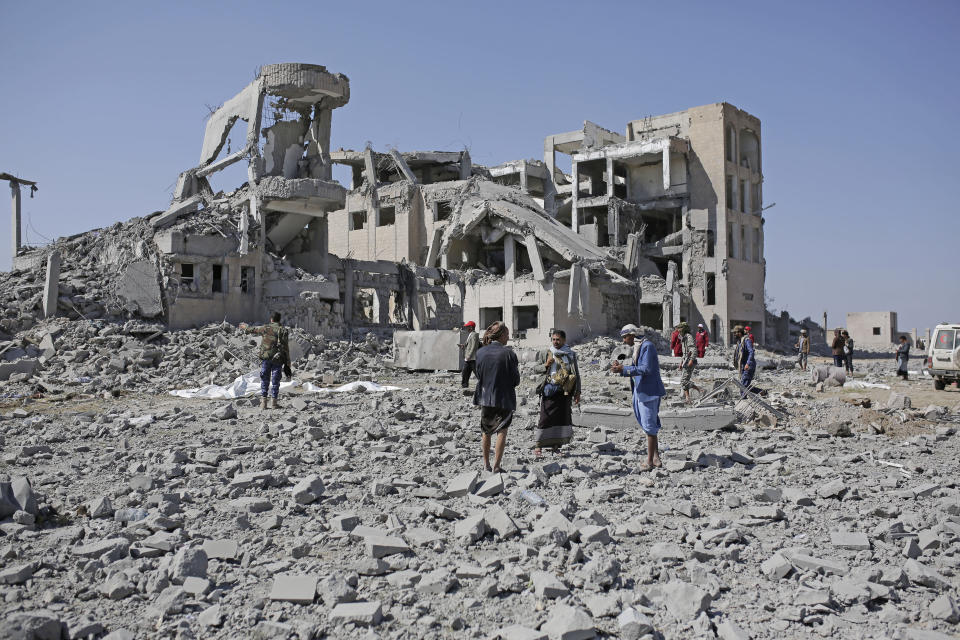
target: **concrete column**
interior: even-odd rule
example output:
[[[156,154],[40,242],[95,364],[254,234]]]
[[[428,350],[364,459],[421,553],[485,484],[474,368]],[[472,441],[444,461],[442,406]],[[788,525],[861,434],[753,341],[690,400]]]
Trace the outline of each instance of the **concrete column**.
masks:
[[[12,260],[16,258],[21,247],[21,198],[20,183],[11,180],[10,185],[12,197],[12,234],[11,238]]]
[[[327,276],[328,264],[328,221],[326,216],[315,218],[308,224],[309,243],[311,255],[310,265],[313,270]]]
[[[613,196],[614,190],[613,158],[606,158],[605,179],[607,194],[609,196]]]
[[[59,251],[53,251],[48,255],[46,275],[43,298],[43,310],[44,318],[48,318],[56,316],[59,293],[59,282],[61,261],[61,257]]]
[[[527,165],[526,161],[523,161],[520,167],[520,173],[519,175],[521,192],[528,193],[528,184]]]
[[[671,182],[670,149],[670,142],[667,138],[662,153],[662,173],[663,187],[664,191],[669,191]]]
[[[342,264],[344,271],[344,288],[343,319],[348,329],[353,327],[354,278],[353,261],[349,259],[345,259]]]
[[[579,186],[579,176],[578,163],[574,160],[572,164],[572,180],[573,184],[572,197],[571,220],[571,228],[575,233],[578,232],[579,226],[578,196]]]
[[[516,242],[512,234],[506,234],[504,239],[505,280],[514,281],[516,274]]]

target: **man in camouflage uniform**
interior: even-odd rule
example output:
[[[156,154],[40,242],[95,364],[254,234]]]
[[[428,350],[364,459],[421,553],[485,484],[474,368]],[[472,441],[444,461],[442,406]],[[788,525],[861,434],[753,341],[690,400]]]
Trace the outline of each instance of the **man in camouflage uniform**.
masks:
[[[682,349],[681,363],[678,368],[681,370],[681,387],[685,401],[689,403],[691,399],[690,389],[695,389],[702,395],[704,391],[692,382],[692,376],[697,364],[697,357],[698,353],[694,338],[691,334],[689,326],[687,322],[681,322],[678,328],[680,332],[680,338]]]
[[[261,335],[261,341],[259,351],[259,357],[261,361],[260,375],[261,383],[261,409],[266,409],[268,405],[268,390],[271,397],[271,408],[278,408],[278,398],[281,373],[285,373],[288,378],[292,375],[290,363],[288,340],[288,329],[280,325],[281,316],[280,312],[272,312],[269,324],[259,327],[251,327],[245,323],[241,323],[239,327],[243,332]]]

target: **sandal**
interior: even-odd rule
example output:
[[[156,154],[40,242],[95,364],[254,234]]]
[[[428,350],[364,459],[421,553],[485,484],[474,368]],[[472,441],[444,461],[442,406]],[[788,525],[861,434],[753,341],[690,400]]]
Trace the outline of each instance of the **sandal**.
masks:
[[[487,463],[485,463],[484,466],[484,470],[487,472],[491,472],[492,470],[491,466]]]
[[[493,468],[493,473],[496,473],[500,474],[504,473],[503,469],[500,467],[498,466]]]

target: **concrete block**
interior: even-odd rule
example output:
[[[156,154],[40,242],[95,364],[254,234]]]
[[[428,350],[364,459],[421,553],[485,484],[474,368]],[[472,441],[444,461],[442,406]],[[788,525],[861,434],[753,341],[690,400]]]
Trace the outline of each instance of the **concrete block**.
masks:
[[[487,530],[487,525],[482,514],[475,514],[456,522],[454,526],[454,535],[456,539],[471,543],[475,542],[484,536]]]
[[[0,584],[11,585],[22,584],[28,580],[33,576],[36,566],[32,563],[25,564],[8,566],[0,570]]]
[[[942,594],[931,603],[929,609],[930,615],[934,618],[942,620],[955,625],[960,619],[960,612],[955,601],[947,594]]]
[[[59,251],[52,251],[48,257],[47,262],[46,276],[42,300],[43,314],[44,318],[50,318],[56,316],[59,293],[59,286],[61,259]]]
[[[294,486],[292,493],[295,502],[299,504],[309,504],[317,500],[323,493],[325,489],[324,484],[317,474],[311,474],[303,479]]]
[[[717,636],[722,640],[751,640],[751,635],[741,627],[729,619],[724,619],[721,623],[717,625]]]
[[[502,476],[499,474],[495,474],[485,480],[476,491],[476,495],[483,497],[490,497],[502,493],[504,490],[504,484]]]
[[[732,408],[722,407],[700,407],[688,409],[661,411],[660,416],[661,423],[664,428],[691,431],[712,431],[730,427],[736,420],[736,414]]]
[[[372,535],[364,538],[367,555],[376,558],[380,558],[399,553],[405,553],[409,551],[409,547],[403,539],[395,536]]]
[[[457,371],[462,369],[462,353],[459,348],[460,340],[460,331],[395,331],[393,336],[394,352],[394,362],[396,366],[414,370]]]
[[[270,600],[291,602],[303,604],[310,604],[314,601],[318,580],[317,576],[309,575],[282,574],[275,577],[271,591],[269,595]]]
[[[196,194],[185,200],[174,203],[163,213],[156,216],[151,219],[151,225],[156,229],[164,228],[175,222],[178,217],[197,210],[200,204],[203,200],[200,194]]]
[[[535,594],[539,598],[548,598],[550,599],[564,597],[570,593],[569,589],[554,574],[544,571],[535,571],[530,575],[534,585]]]
[[[497,505],[490,505],[484,512],[484,519],[490,529],[502,539],[507,539],[519,534],[519,528],[513,520],[504,509]]]
[[[377,601],[363,602],[341,603],[335,606],[331,611],[329,615],[329,620],[331,623],[338,624],[350,623],[369,626],[373,626],[379,624],[382,619],[382,611],[381,604]]]
[[[712,596],[701,588],[689,583],[678,581],[674,581],[667,584],[664,588],[665,600],[668,611],[679,621],[686,622],[695,619],[701,612],[706,611],[712,601]]]
[[[767,578],[774,579],[780,579],[788,575],[792,569],[791,564],[782,554],[776,553],[761,564],[761,571]]]
[[[476,486],[478,479],[478,474],[473,471],[469,471],[460,474],[453,478],[447,485],[445,489],[446,494],[451,497],[461,497],[473,492]]]
[[[858,550],[870,550],[870,543],[867,535],[861,532],[839,531],[835,531],[831,533],[831,542],[833,546],[845,549]]]
[[[541,630],[547,633],[550,640],[584,640],[596,637],[596,633],[591,616],[583,609],[561,604],[554,607],[550,610],[547,622],[541,626]]]
[[[585,405],[581,407],[582,411],[573,411],[573,421],[575,426],[587,427],[604,426],[614,430],[640,429],[631,409],[606,405]]]
[[[643,636],[650,634],[654,631],[652,620],[644,614],[632,607],[626,607],[617,618],[617,621],[621,637],[627,640],[638,640]]]
[[[845,576],[849,571],[849,567],[845,564],[838,560],[825,558],[819,558],[804,554],[794,554],[789,558],[794,567],[805,570],[820,571],[827,575],[836,575]]]

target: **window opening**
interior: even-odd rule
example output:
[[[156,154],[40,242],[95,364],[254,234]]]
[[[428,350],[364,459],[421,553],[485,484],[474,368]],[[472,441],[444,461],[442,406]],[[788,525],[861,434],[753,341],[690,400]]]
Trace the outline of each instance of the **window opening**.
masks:
[[[872,331],[873,335],[877,336],[881,335],[881,328],[879,327],[873,327]]]
[[[734,184],[735,184],[733,176],[727,174],[725,187],[726,195],[726,209],[734,209]]]
[[[241,267],[240,272],[241,277],[240,282],[240,288],[241,292],[246,294],[253,293],[255,282],[255,267],[249,266]]]
[[[214,264],[212,268],[213,279],[212,284],[212,291],[215,293],[225,293],[227,288],[225,284],[226,278],[226,268],[224,265]]]
[[[355,212],[351,212],[351,225],[350,230],[359,230],[364,228],[366,222],[367,212],[365,211],[357,211]]]
[[[190,263],[180,263],[180,276],[181,284],[186,285],[192,285],[195,279],[194,274],[194,264]]]
[[[528,305],[524,306],[514,306],[514,325],[516,328],[516,338],[525,338],[527,329],[534,329],[538,328],[538,323],[539,307],[535,305]]]
[[[378,226],[386,226],[395,224],[396,220],[396,206],[390,206],[388,207],[381,207],[379,213]]]
[[[490,326],[494,322],[502,320],[503,312],[503,307],[482,307],[479,309],[480,323],[481,327],[485,328]]]
[[[707,257],[714,257],[715,255],[716,233],[712,230],[707,230]]]
[[[706,273],[706,285],[705,289],[706,305],[716,305],[716,277],[714,273]]]

